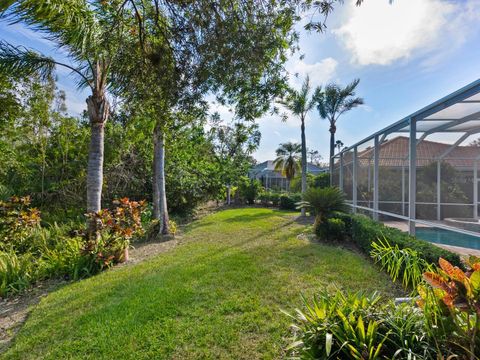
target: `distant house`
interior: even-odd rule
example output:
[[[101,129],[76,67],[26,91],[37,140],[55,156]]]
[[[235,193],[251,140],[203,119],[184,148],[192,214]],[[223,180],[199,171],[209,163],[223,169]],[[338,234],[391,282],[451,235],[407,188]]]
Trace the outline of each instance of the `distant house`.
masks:
[[[269,160],[263,162],[256,165],[251,169],[250,169],[248,174],[249,178],[259,180],[264,188],[269,189],[288,190],[289,186],[289,181],[281,172],[275,171],[274,160]],[[328,168],[322,168],[311,163],[307,163],[307,173],[317,175],[321,173],[328,172]]]

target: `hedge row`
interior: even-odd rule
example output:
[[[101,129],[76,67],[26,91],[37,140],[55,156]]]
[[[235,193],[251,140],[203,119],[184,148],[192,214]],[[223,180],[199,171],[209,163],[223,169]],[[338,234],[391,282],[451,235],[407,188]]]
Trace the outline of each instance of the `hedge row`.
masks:
[[[456,254],[436,246],[430,243],[416,238],[400,230],[386,226],[365,216],[352,214],[338,213],[334,217],[342,219],[345,223],[346,232],[348,237],[362,249],[366,254],[370,254],[372,242],[378,239],[386,238],[391,245],[398,245],[399,249],[408,248],[416,251],[427,261],[434,264],[438,263],[440,256],[456,266],[463,267],[460,257]]]

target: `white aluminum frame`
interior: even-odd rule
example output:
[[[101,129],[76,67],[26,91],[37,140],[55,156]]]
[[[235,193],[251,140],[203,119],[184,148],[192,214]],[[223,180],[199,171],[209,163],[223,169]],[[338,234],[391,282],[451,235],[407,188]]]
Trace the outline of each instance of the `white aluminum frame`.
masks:
[[[480,238],[480,233],[474,232],[424,220],[416,219],[416,204],[423,204],[437,206],[437,220],[441,220],[441,206],[444,205],[441,200],[441,162],[453,150],[470,136],[480,132],[480,125],[466,130],[451,129],[456,126],[474,120],[480,120],[480,110],[456,119],[445,119],[440,117],[436,118],[435,114],[456,104],[475,103],[480,103],[480,97],[476,100],[467,100],[471,97],[480,94],[480,79],[427,106],[391,125],[377,132],[349,147],[345,148],[339,153],[333,156],[333,160],[339,160],[340,164],[339,170],[339,187],[344,191],[344,155],[349,151],[353,152],[352,191],[352,200],[350,205],[354,211],[363,210],[370,211],[374,219],[378,219],[379,214],[406,221],[408,221],[409,234],[415,235],[415,228],[417,224],[421,224],[475,236]],[[379,204],[389,202],[379,200],[379,167],[380,147],[389,133],[409,133],[409,145],[408,166],[408,216],[405,215],[405,200],[406,180],[405,175],[406,165],[402,165],[401,194],[402,215],[380,210]],[[421,203],[416,201],[417,145],[428,136],[438,132],[446,132],[465,133],[454,142],[449,148],[436,158],[437,164],[437,180],[436,199],[435,203]],[[358,158],[359,146],[373,140],[373,208],[359,205],[357,188],[359,163]],[[473,206],[473,218],[478,219],[478,186],[479,182],[478,175],[478,163],[480,159],[480,155],[474,159],[473,174],[473,204],[460,204],[448,203],[448,205]],[[427,131],[417,132],[418,121],[451,121],[434,127]],[[333,186],[334,177],[332,172],[330,179]],[[370,182],[370,164],[369,166],[369,180]]]

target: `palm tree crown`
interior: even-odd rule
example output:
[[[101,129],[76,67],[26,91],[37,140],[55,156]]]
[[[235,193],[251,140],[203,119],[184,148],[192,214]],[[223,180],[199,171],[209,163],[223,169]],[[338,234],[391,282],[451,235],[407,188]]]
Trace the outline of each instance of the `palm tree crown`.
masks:
[[[319,88],[315,93],[315,97],[317,108],[322,119],[328,120],[330,124],[330,128],[329,130],[331,134],[330,139],[330,173],[332,173],[333,167],[333,158],[336,143],[335,142],[336,124],[340,116],[365,102],[361,97],[356,97],[355,91],[360,81],[359,79],[355,79],[355,80],[343,88],[337,84],[331,83],[326,86],[322,92]]]
[[[288,180],[292,180],[300,169],[300,163],[301,145],[297,143],[288,142],[286,143],[282,143],[276,151],[277,158],[274,161],[275,170],[281,172]]]

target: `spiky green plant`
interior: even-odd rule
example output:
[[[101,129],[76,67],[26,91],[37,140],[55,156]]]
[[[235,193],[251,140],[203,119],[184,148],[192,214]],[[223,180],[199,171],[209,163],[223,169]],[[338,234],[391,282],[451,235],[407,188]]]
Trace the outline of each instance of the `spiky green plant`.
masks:
[[[345,195],[338,187],[329,187],[327,188],[310,188],[303,196],[303,200],[297,204],[299,208],[310,209],[315,215],[315,221],[314,228],[316,229],[321,225],[323,221],[335,212],[348,212],[348,207],[346,203]]]
[[[372,242],[372,249],[370,254],[374,261],[379,264],[389,274],[393,281],[400,280],[405,288],[415,289],[422,281],[422,274],[427,271],[431,271],[433,267],[427,261],[422,258],[418,252],[409,248],[400,249],[397,245],[392,246],[386,238]]]

